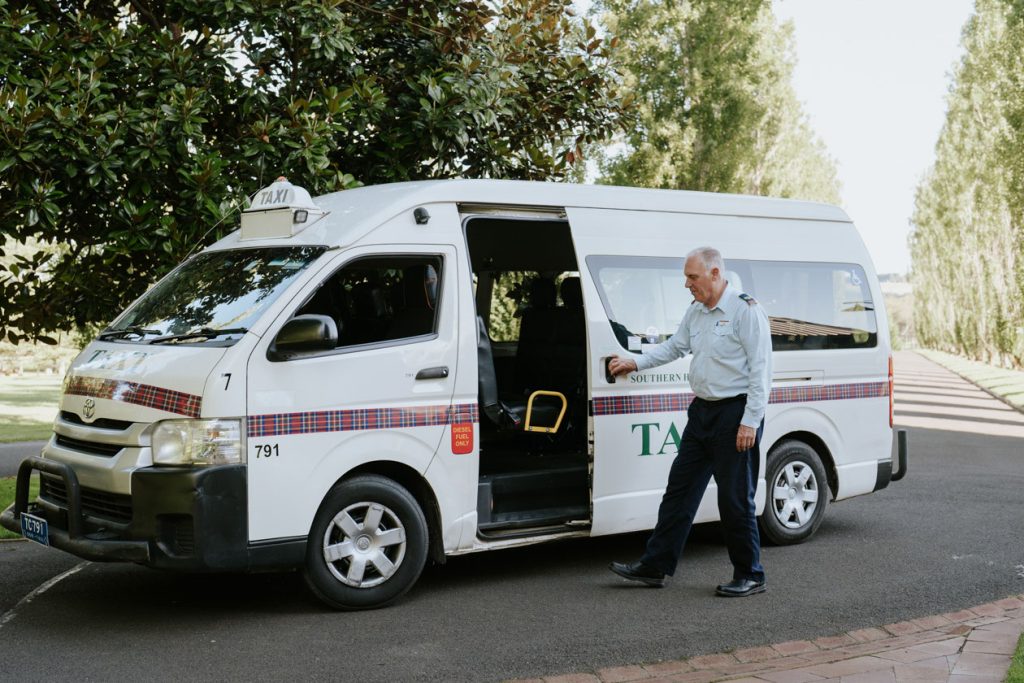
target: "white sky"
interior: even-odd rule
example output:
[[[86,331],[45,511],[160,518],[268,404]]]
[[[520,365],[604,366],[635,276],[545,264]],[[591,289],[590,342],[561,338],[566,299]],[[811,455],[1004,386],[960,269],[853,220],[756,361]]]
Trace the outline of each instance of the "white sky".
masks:
[[[911,267],[907,242],[916,186],[934,159],[934,147],[946,114],[945,96],[951,83],[950,75],[961,55],[960,38],[962,28],[973,11],[973,0],[772,0],[779,21],[793,20],[797,62],[793,84],[813,127],[837,162],[844,206],[857,225],[879,273],[907,273]]]

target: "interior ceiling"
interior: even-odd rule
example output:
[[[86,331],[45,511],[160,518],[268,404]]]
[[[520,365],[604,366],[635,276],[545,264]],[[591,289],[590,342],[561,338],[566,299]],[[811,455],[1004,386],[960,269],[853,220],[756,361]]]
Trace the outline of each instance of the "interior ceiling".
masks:
[[[466,231],[473,270],[478,272],[483,270],[502,271],[545,271],[558,272],[578,270],[568,223],[564,221],[522,220],[495,218],[474,218],[467,223]]]

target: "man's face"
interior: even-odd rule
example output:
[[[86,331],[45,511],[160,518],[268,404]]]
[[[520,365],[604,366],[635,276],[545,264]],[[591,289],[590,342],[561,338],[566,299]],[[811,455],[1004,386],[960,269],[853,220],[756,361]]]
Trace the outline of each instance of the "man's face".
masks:
[[[719,272],[717,268],[707,270],[699,257],[694,256],[687,259],[684,268],[684,273],[686,281],[686,286],[696,301],[706,305],[711,301],[715,294],[714,284],[719,277]]]

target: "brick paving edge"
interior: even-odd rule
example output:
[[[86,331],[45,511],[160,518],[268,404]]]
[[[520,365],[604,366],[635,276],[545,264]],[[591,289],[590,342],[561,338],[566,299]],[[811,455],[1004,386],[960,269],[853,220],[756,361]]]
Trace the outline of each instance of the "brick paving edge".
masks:
[[[749,677],[839,661],[907,648],[917,645],[967,636],[973,628],[1024,616],[1024,593],[950,613],[919,618],[875,628],[858,629],[833,636],[823,636],[813,640],[796,641],[735,649],[727,652],[702,654],[683,659],[605,667],[596,671],[568,673],[529,679],[517,679],[521,683],[527,680],[549,683],[568,681],[599,681],[603,683],[664,680],[693,674],[693,678],[709,683]],[[800,642],[801,653],[786,655],[776,648]],[[755,656],[757,661],[742,661]],[[925,624],[935,624],[933,628],[925,628]]]

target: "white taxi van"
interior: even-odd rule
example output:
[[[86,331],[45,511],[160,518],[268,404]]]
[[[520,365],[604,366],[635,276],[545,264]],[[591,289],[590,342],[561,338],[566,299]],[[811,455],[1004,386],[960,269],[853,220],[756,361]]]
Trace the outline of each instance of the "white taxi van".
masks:
[[[878,280],[858,232],[841,208],[814,203],[740,196],[547,183],[454,180],[365,187],[316,198],[282,178],[255,195],[237,231],[182,263],[134,303],[80,353],[66,376],[52,437],[39,455],[21,463],[15,503],[0,516],[2,526],[81,557],[192,571],[302,568],[311,591],[334,608],[355,609],[386,605],[412,587],[428,559],[574,537],[651,529],[692,396],[687,380],[689,358],[617,379],[607,375],[606,362],[611,355],[639,354],[673,334],[691,300],[684,286],[683,255],[707,243],[724,253],[729,283],[759,300],[771,319],[774,371],[756,499],[764,539],[776,543],[802,542],[817,529],[830,502],[877,491],[906,472],[906,440],[893,437],[891,345]],[[718,519],[713,481],[695,521]],[[29,500],[29,479],[38,472],[39,494]]]

